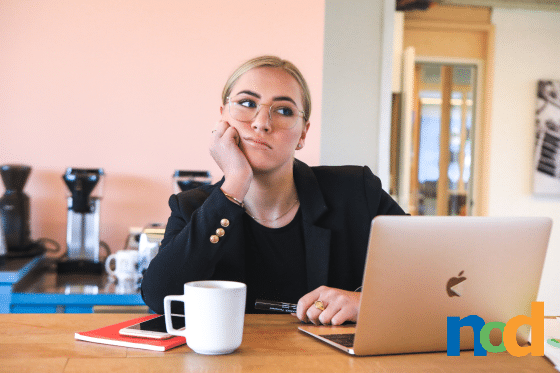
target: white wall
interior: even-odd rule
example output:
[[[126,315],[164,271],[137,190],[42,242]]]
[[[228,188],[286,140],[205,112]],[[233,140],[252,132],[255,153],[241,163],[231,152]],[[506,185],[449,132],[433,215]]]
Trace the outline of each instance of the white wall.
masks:
[[[321,142],[320,163],[326,165],[342,165],[346,164],[367,165],[381,178],[384,188],[388,190],[389,169],[392,61],[393,57],[393,28],[395,8],[393,0],[356,0],[351,2],[340,0],[325,0],[325,18],[323,72],[323,82],[321,126]]]
[[[552,234],[538,300],[545,301],[545,315],[560,315],[560,267],[560,197],[537,197],[532,194],[532,167],[535,136],[534,130],[537,80],[542,79],[560,79],[560,12],[551,12],[504,9],[494,9],[492,19],[496,29],[495,50],[495,68],[492,106],[491,137],[490,141],[489,198],[488,212],[490,216],[548,216],[554,220]]]

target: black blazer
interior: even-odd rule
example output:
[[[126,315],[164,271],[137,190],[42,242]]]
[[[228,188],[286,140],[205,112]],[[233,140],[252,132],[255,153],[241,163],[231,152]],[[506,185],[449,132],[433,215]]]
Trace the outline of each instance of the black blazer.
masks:
[[[298,160],[294,161],[294,178],[302,210],[308,292],[322,285],[348,290],[354,290],[361,286],[366,257],[371,220],[378,215],[399,215],[405,213],[398,205],[381,187],[381,182],[368,167],[350,166],[330,166],[310,167]],[[142,282],[142,295],[146,304],[156,313],[163,313],[163,298],[167,295],[183,295],[183,284],[192,281],[212,279],[244,282],[246,270],[245,265],[243,217],[244,209],[227,199],[221,191],[223,178],[220,182],[172,195],[169,200],[171,212],[158,254],[151,262]],[[226,231],[217,243],[211,243],[210,238],[218,228],[222,228]]]

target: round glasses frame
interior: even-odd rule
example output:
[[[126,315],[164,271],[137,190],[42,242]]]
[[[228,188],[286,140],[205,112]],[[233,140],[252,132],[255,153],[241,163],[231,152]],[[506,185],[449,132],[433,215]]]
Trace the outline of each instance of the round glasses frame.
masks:
[[[271,104],[269,105],[260,103],[258,104],[254,115],[251,119],[247,120],[242,120],[237,118],[232,114],[231,109],[232,105],[241,105],[239,102],[230,100],[232,98],[228,96],[226,99],[226,104],[229,104],[228,110],[230,115],[236,120],[246,123],[251,122],[256,118],[259,113],[262,106],[269,106],[268,114],[269,122],[273,126],[278,127],[277,123],[275,124],[272,118],[272,109],[276,104]],[[304,118],[304,111],[300,110],[294,104],[296,116],[294,119],[294,123],[290,126],[279,126],[279,128],[286,129],[292,129],[297,123],[297,119],[300,117]]]

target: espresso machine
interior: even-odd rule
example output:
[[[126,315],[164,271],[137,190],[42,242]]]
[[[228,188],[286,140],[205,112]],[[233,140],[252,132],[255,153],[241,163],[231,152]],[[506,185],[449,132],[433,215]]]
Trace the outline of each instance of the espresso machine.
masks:
[[[176,170],[173,176],[174,182],[174,192],[177,193],[188,190],[196,188],[203,185],[210,184],[211,182],[211,176],[209,171],[200,171],[180,170]]]
[[[31,167],[24,165],[2,165],[0,168],[0,174],[6,189],[4,194],[0,199],[0,257],[4,250],[4,257],[11,258],[30,257],[44,253],[45,248],[40,241],[34,241],[31,239],[30,220],[30,199],[23,191],[25,185],[31,171]]]
[[[103,264],[99,259],[100,245],[100,205],[104,173],[103,169],[92,169],[68,168],[63,176],[64,181],[68,188],[69,193],[67,199],[67,253],[58,264],[58,272],[103,273]]]

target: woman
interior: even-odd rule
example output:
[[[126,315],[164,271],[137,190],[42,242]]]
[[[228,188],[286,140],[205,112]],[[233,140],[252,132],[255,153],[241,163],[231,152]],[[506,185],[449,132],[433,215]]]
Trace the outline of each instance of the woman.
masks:
[[[295,158],[295,151],[303,148],[310,125],[309,121],[311,106],[309,89],[299,70],[291,63],[273,56],[263,56],[249,60],[235,71],[225,85],[222,96],[221,119],[212,131],[210,153],[224,174],[224,178],[216,184],[186,191],[170,197],[171,214],[158,255],[152,260],[142,283],[143,299],[154,312],[163,313],[163,297],[172,294],[183,294],[183,284],[190,281],[210,279],[240,281],[247,284],[247,312],[254,313],[255,298],[297,303],[297,317],[304,322],[339,325],[347,321],[357,321],[360,293],[355,290],[361,286],[371,220],[377,215],[404,214],[403,210],[381,188],[380,180],[366,167],[310,167]]]

